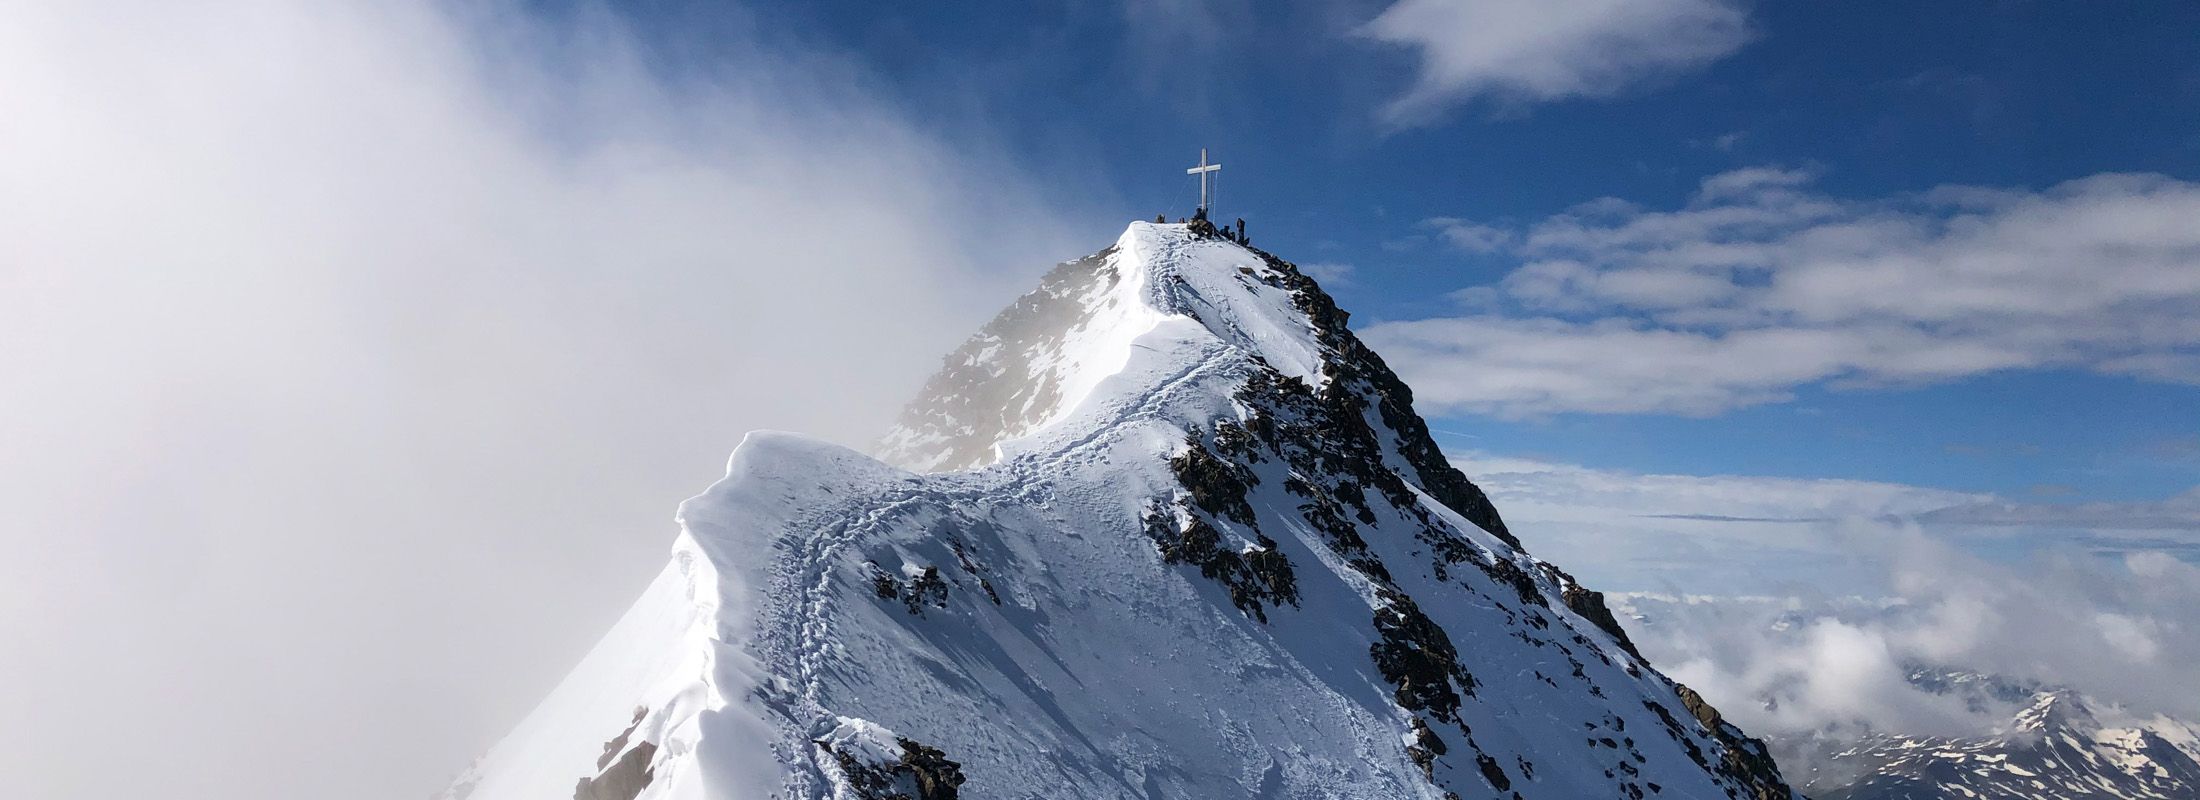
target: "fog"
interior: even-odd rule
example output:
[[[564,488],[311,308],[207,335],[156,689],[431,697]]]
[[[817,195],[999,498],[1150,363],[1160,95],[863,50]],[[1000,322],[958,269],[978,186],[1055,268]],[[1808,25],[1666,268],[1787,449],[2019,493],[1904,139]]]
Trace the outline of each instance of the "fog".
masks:
[[[387,2],[0,3],[0,621],[0,773],[26,798],[424,798],[521,718],[636,595],[663,560],[676,502],[708,485],[744,430],[780,427],[860,445],[956,341],[1049,264],[1098,245],[976,138],[920,129],[863,88],[865,77],[832,54],[765,46],[731,13],[704,48],[659,47],[600,10],[542,19],[504,7]]]

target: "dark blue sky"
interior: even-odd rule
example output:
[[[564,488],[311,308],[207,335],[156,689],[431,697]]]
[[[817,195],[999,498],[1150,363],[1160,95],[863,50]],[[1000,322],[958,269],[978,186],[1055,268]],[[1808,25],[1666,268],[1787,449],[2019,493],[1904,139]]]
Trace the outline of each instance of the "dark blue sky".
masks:
[[[2061,183],[2106,173],[2156,173],[2181,182],[2200,178],[2200,3],[1711,3],[1746,16],[1746,34],[1716,54],[1681,66],[1651,64],[1588,92],[1466,91],[1410,125],[1386,122],[1384,108],[1415,85],[1423,50],[1365,33],[1391,3],[1001,2],[882,4],[830,0],[781,6],[738,18],[707,7],[655,3],[628,9],[666,63],[713,60],[717,40],[778,42],[791,52],[834,52],[861,66],[845,75],[943,136],[1003,151],[1101,244],[1128,218],[1188,214],[1197,194],[1183,170],[1205,146],[1221,161],[1220,216],[1247,218],[1255,243],[1297,262],[1335,265],[1330,285],[1361,326],[1478,313],[1579,321],[1602,319],[1723,337],[1734,328],[1677,323],[1628,305],[1529,309],[1511,300],[1463,312],[1454,291],[1495,284],[1540,253],[1446,246],[1434,218],[1463,220],[1518,235],[1582,202],[1615,197],[1652,212],[1690,208],[1705,177],[1752,166],[1807,172],[1812,199],[1852,205],[1851,220],[1873,219],[1881,207],[1946,186],[1998,187],[2036,197]],[[2068,501],[2159,499],[2200,485],[2200,458],[2189,444],[2200,431],[2200,388],[2101,365],[2133,348],[2187,358],[2193,342],[2093,344],[2041,344],[2036,358],[1892,381],[1856,365],[1787,382],[1773,396],[1681,410],[1427,403],[1454,446],[1627,470],[1862,478]],[[1972,323],[1935,317],[1911,322],[1937,335]],[[1906,212],[1930,223],[1959,212],[1945,206]],[[2146,324],[2120,311],[2097,320],[2104,326]],[[1409,380],[1428,357],[1402,359]]]

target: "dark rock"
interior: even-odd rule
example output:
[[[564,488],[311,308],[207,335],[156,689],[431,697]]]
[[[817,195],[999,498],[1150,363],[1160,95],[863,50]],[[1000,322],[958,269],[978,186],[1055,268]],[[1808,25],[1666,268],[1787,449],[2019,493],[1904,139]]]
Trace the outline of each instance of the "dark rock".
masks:
[[[1246,498],[1249,488],[1258,482],[1246,468],[1216,456],[1195,438],[1187,449],[1170,460],[1170,465],[1179,482],[1189,494],[1195,505],[1213,515],[1250,526],[1258,524],[1255,515]]]
[[[1170,515],[1157,510],[1148,512],[1144,523],[1148,537],[1153,540],[1166,563],[1198,565],[1203,576],[1224,584],[1235,607],[1265,623],[1267,619],[1264,606],[1298,605],[1295,573],[1287,556],[1278,550],[1275,542],[1264,535],[1259,536],[1258,546],[1242,552],[1224,547],[1222,533],[1203,517],[1189,509],[1183,509],[1186,520],[1182,525],[1175,524]]]
[[[981,589],[992,603],[997,606],[1002,604],[1001,598],[995,588],[985,576],[987,570],[976,562],[969,554],[961,540],[957,539],[950,542],[959,566],[977,579]]]
[[[867,763],[851,754],[833,750],[827,742],[819,741],[815,744],[835,757],[856,795],[860,800],[958,800],[960,787],[966,782],[958,762],[947,759],[943,752],[907,738],[898,738],[902,751],[898,760],[884,763]]]
[[[1483,753],[1476,753],[1476,762],[1485,779],[1499,791],[1509,791],[1512,782],[1495,759]]]
[[[1547,607],[1548,602],[1530,575],[1512,560],[1499,558],[1484,566],[1484,571],[1500,584],[1512,588],[1520,601],[1528,605]]]
[[[870,579],[874,595],[883,600],[900,600],[909,613],[921,615],[926,606],[945,607],[948,590],[948,586],[936,567],[929,566],[905,583],[876,563],[865,562],[870,571]]]
[[[641,741],[628,748],[628,743],[646,713],[646,709],[637,709],[632,723],[616,737],[607,743],[597,763],[599,771],[598,775],[578,780],[574,794],[575,800],[633,800],[650,784],[654,776],[653,760],[658,748],[653,742]]]
[[[1366,386],[1377,398],[1376,407],[1385,425],[1397,434],[1400,453],[1421,479],[1422,488],[1463,517],[1519,550],[1521,544],[1508,530],[1487,495],[1449,463],[1431,437],[1424,421],[1412,409],[1412,392],[1377,354],[1363,344],[1348,328],[1349,315],[1337,307],[1334,300],[1292,264],[1255,249],[1293,294],[1294,305],[1314,323],[1321,342],[1337,354],[1329,363],[1337,369],[1332,381]]]
[[[941,577],[937,567],[927,565],[920,574],[910,580],[902,595],[902,599],[910,614],[921,614],[924,606],[945,607],[948,588],[947,584]]]
[[[866,562],[871,572],[871,580],[875,596],[881,599],[895,599],[899,597],[902,590],[899,580],[874,562]]]
[[[1706,734],[1720,745],[1722,755],[1716,766],[1708,760],[1679,721],[1662,704],[1646,700],[1643,704],[1656,714],[1672,736],[1682,744],[1693,761],[1732,782],[1735,796],[1756,800],[1789,800],[1793,795],[1791,788],[1784,782],[1775,763],[1762,742],[1747,736],[1734,726],[1725,722],[1721,714],[1697,693],[1687,687],[1676,683],[1673,687],[1682,704]]]
[[[1568,609],[1587,620],[1612,637],[1621,648],[1638,660],[1644,659],[1607,604],[1603,593],[1587,589],[1570,575],[1549,564],[1541,564],[1542,568],[1552,574],[1563,587],[1561,599]]]
[[[1448,747],[1430,728],[1421,718],[1415,717],[1412,721],[1412,732],[1414,736],[1414,743],[1405,747],[1409,757],[1423,772],[1425,777],[1434,782],[1434,766],[1437,758],[1448,752]]]
[[[1374,624],[1380,640],[1370,645],[1370,654],[1384,678],[1395,687],[1394,698],[1402,709],[1426,712],[1439,721],[1457,722],[1462,693],[1471,697],[1476,682],[1458,662],[1457,652],[1448,635],[1405,594],[1388,588],[1380,590],[1385,604],[1375,612]]]

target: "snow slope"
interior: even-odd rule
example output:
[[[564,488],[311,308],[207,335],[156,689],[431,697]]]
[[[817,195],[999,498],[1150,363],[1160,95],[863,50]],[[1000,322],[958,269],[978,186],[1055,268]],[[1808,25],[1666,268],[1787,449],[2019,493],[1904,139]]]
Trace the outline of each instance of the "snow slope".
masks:
[[[790,434],[752,433],[734,453],[725,478],[683,506],[671,564],[609,635],[522,725],[446,793],[467,800],[723,798],[1789,798],[1763,748],[1640,660],[1597,594],[1523,553],[1485,497],[1438,454],[1402,383],[1345,328],[1345,313],[1292,265],[1229,241],[1205,226],[1134,223],[1110,249],[1060,267],[952,356],[880,449],[884,460]]]

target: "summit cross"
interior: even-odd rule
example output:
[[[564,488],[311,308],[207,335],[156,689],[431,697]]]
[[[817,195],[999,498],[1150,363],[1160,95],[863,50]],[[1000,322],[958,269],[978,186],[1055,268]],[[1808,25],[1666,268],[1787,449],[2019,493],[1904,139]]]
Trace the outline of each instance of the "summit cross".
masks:
[[[1209,174],[1218,172],[1222,165],[1207,163],[1208,156],[1206,149],[1202,147],[1200,165],[1186,170],[1188,175],[1195,174],[1200,177],[1201,195],[1199,209],[1203,211],[1211,211],[1211,197],[1209,185]]]

